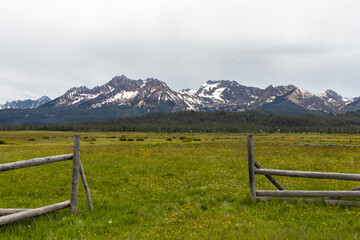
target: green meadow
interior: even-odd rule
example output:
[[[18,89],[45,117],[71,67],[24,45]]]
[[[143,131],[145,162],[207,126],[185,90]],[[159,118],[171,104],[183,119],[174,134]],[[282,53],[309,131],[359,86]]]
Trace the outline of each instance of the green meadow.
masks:
[[[93,132],[87,133],[27,131],[9,132],[0,132],[0,164],[33,158],[72,153],[74,134],[81,134],[81,159],[91,192],[95,212],[90,213],[88,209],[84,189],[79,185],[78,215],[71,215],[69,208],[0,227],[0,239],[356,239],[360,238],[360,208],[355,206],[332,206],[321,203],[312,204],[300,202],[269,201],[253,203],[250,199],[248,185],[246,134],[156,133]],[[353,173],[360,173],[360,135],[310,134],[254,134],[255,158],[263,167],[280,169]],[[0,208],[35,208],[60,202],[70,199],[71,171],[71,160],[52,164],[0,173]],[[349,181],[275,177],[286,189],[299,190],[347,190],[360,185],[358,182]],[[276,189],[273,185],[263,176],[256,176],[256,189]]]

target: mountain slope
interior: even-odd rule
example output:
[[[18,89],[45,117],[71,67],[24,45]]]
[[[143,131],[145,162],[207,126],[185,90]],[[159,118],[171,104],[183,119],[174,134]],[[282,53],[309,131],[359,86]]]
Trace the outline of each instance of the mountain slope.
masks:
[[[212,111],[220,110],[237,111],[242,111],[247,110],[246,104],[251,101],[253,101],[256,97],[262,90],[258,88],[246,87],[234,81],[223,80],[221,81],[208,81],[204,84],[196,91],[192,90],[188,91],[184,90],[180,92],[183,97],[190,108],[191,109],[203,111],[203,110]]]
[[[291,90],[296,87],[291,85],[287,86],[282,86],[276,87],[270,86],[264,90],[259,88],[243,86],[234,81],[223,80],[221,81],[209,81],[201,86],[198,90],[183,90],[179,92],[183,99],[188,105],[190,110],[214,111],[218,110],[237,111],[243,111],[256,109],[267,103],[272,102],[277,97]]]
[[[348,112],[354,112],[359,111],[360,107],[360,97],[358,97],[353,99],[352,99],[346,102],[344,105],[340,107],[340,111],[343,112],[347,113]]]
[[[318,97],[322,98],[326,103],[327,105],[333,109],[337,109],[337,110],[343,106],[347,101],[341,96],[334,91],[332,90],[327,90],[324,92],[319,94]]]

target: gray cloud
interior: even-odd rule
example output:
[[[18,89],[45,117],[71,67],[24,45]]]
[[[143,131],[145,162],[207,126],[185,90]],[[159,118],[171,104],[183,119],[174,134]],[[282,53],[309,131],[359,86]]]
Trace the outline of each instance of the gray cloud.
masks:
[[[360,3],[355,0],[345,0],[340,2],[335,0],[303,1],[288,0],[260,1],[231,0],[223,1],[211,0],[205,1],[175,0],[171,1],[159,0],[152,1],[140,0],[129,1],[71,0],[54,1],[36,0],[32,1],[14,0],[1,3],[0,12],[0,31],[2,35],[0,42],[0,101],[39,97],[46,94],[53,98],[62,94],[68,89],[74,86],[86,85],[90,87],[103,84],[116,75],[124,74],[133,79],[152,77],[165,81],[173,89],[196,88],[209,79],[231,79],[245,85],[263,87],[271,84],[276,85],[293,84],[314,93],[330,88],[347,97],[359,96],[360,79],[360,32],[358,26],[360,19]]]

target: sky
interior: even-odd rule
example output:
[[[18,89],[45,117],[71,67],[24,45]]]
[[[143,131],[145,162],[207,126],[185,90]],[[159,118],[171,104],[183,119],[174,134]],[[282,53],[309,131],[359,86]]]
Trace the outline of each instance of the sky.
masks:
[[[208,80],[233,80],[243,85],[264,88],[270,85],[294,85],[315,94],[331,89],[348,98],[360,97],[360,1],[356,0],[200,0],[42,0],[0,0],[0,102],[23,99],[36,99],[46,95],[53,99],[63,94],[70,88],[82,86],[92,87],[102,85],[118,75],[124,75],[132,79],[156,78],[167,83],[174,91],[188,88],[198,88]]]

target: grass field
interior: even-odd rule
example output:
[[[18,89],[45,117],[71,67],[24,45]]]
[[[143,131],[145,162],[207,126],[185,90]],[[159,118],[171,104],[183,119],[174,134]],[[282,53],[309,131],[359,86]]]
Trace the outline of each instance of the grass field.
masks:
[[[291,203],[276,201],[252,203],[249,197],[246,140],[246,134],[206,134],[184,133],[180,134],[132,133],[110,132],[112,133],[81,133],[81,158],[93,199],[94,213],[89,212],[82,186],[79,187],[79,212],[75,217],[67,209],[0,227],[0,239],[355,239],[360,238],[360,208],[345,206],[328,206],[323,204]],[[255,157],[263,167],[282,169],[355,173],[360,173],[360,135],[270,134],[271,135],[254,135]],[[0,173],[0,208],[36,208],[70,199],[71,161],[35,167]],[[24,132],[0,132],[0,163],[12,162],[32,158],[68,153],[72,153],[73,137],[76,133],[64,132]],[[349,181],[327,180],[275,177],[286,189],[331,190],[346,190],[360,185],[360,183]],[[257,189],[276,189],[262,176],[256,176]],[[118,141],[122,138],[133,141]]]

